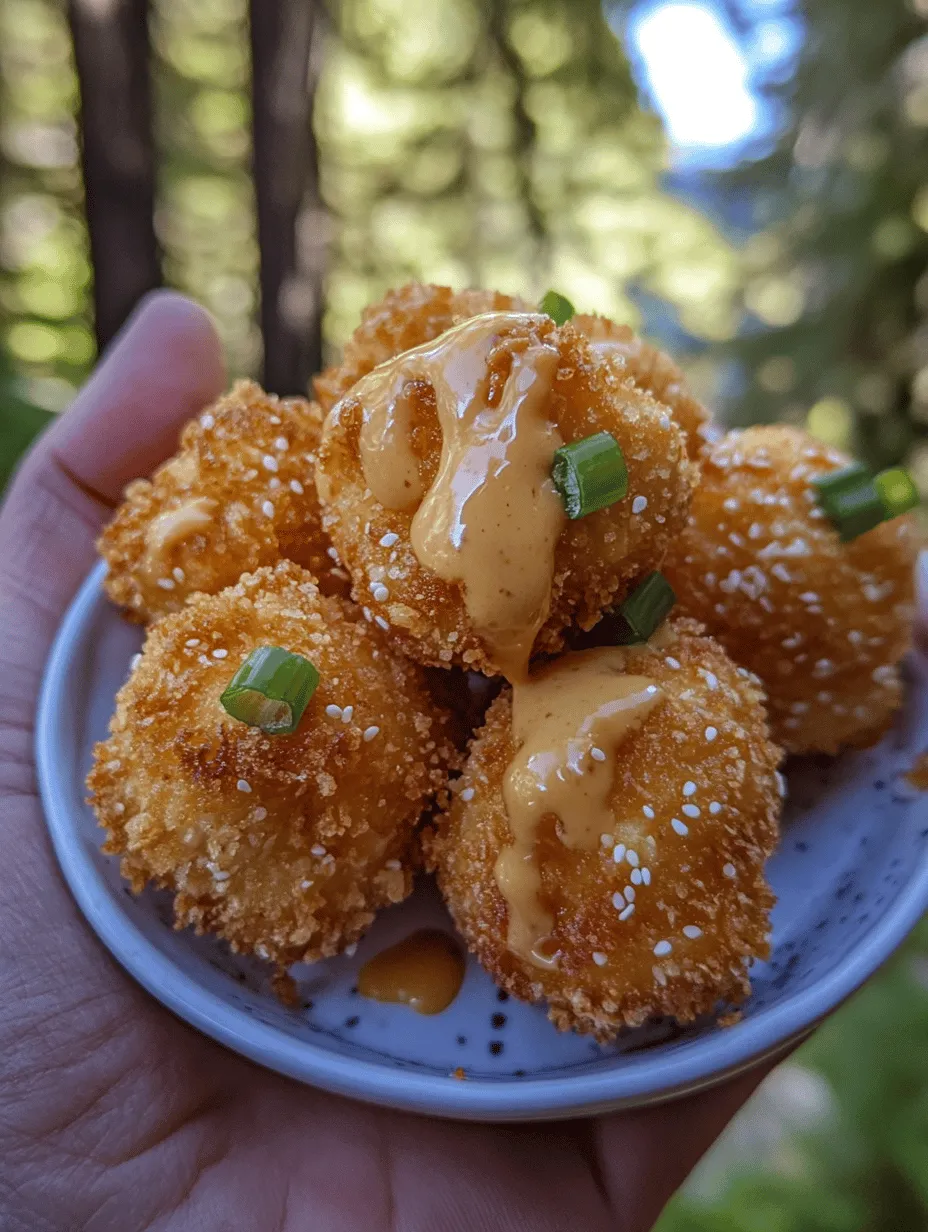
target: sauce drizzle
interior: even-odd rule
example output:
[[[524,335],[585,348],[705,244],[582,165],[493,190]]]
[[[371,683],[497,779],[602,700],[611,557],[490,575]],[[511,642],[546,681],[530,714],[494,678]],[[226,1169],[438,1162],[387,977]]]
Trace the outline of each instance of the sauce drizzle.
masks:
[[[405,1004],[420,1014],[433,1015],[442,1012],[454,1001],[463,981],[465,964],[461,949],[450,935],[438,930],[419,930],[370,959],[361,970],[358,981],[358,990],[364,997],[381,1002]]]
[[[381,366],[355,386],[349,396],[364,406],[360,449],[365,478],[375,498],[387,508],[410,509],[418,505],[409,534],[418,562],[448,582],[461,584],[470,620],[505,675],[514,680],[525,676],[532,647],[550,609],[556,545],[567,518],[551,477],[552,457],[563,441],[547,413],[559,357],[557,347],[538,338],[515,338],[511,350],[511,369],[501,393],[494,397],[486,365],[502,334],[517,327],[551,325],[535,314],[501,312],[480,315],[446,332],[441,337]],[[410,409],[405,389],[414,380],[428,381],[434,389],[443,443],[439,473],[424,493],[410,435]]]
[[[626,737],[638,727],[663,697],[662,690],[649,677],[626,674],[628,651],[609,646],[566,655],[513,688],[513,738],[518,750],[507,771],[502,791],[514,842],[500,853],[495,866],[495,878],[509,908],[508,948],[537,966],[551,967],[558,961],[548,938],[554,921],[541,900],[541,873],[536,857],[536,842],[542,818],[554,814],[560,840],[567,848],[585,850],[598,846],[600,834],[613,831],[615,821],[610,802],[617,751]]]

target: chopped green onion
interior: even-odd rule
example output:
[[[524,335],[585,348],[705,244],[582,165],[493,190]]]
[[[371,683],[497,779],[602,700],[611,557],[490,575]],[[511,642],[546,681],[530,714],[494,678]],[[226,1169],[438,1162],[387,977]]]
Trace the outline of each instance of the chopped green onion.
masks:
[[[558,326],[564,325],[575,315],[576,309],[569,299],[554,290],[549,290],[543,298],[540,304],[540,310],[553,319]]]
[[[894,518],[918,506],[920,499],[918,489],[908,472],[901,468],[892,468],[882,472],[876,476],[875,482],[886,511],[887,518]]]
[[[669,582],[660,572],[652,572],[632,593],[619,608],[619,613],[628,627],[630,634],[626,640],[631,643],[647,642],[668,616],[676,602],[676,596]]]
[[[555,452],[552,473],[553,481],[563,500],[569,519],[577,519],[612,505],[626,496],[628,489],[628,476],[624,456],[615,438],[605,431],[560,448]]]
[[[256,648],[245,660],[220,698],[220,702],[229,715],[270,735],[292,734],[297,728],[308,703],[319,683],[319,674],[313,663],[301,656],[273,646]]]

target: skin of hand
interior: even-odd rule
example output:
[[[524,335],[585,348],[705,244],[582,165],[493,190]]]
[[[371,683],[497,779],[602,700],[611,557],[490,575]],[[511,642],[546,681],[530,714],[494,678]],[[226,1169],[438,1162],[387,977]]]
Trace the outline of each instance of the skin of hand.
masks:
[[[180,426],[225,387],[221,349],[208,315],[178,295],[159,292],[143,302],[76,401],[27,455],[9,491],[0,516],[0,824],[4,868],[0,883],[0,1219],[4,1232],[500,1232],[645,1232],[668,1199],[766,1072],[758,1069],[723,1087],[668,1106],[574,1122],[509,1126],[458,1124],[372,1108],[292,1083],[234,1056],[175,1019],[120,970],[85,925],[60,876],[48,841],[32,763],[34,713],[44,662],[65,608],[95,559],[94,540],[128,480],[147,473],[173,451]]]

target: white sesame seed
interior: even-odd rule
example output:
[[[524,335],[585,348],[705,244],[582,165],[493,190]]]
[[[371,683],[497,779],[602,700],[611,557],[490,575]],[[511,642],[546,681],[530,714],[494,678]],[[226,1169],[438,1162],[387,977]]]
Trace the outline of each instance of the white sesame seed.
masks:
[[[317,857],[321,857],[327,854],[325,847],[319,844],[316,844],[311,847],[311,854]]]
[[[189,648],[194,648],[200,645],[200,639],[195,638],[191,638],[185,642],[185,646]]]
[[[256,821],[263,821],[267,816],[267,809],[263,807],[257,807],[254,812],[254,817]]]
[[[633,868],[630,875],[630,879],[633,885],[640,885],[642,881],[641,868]]]
[[[262,511],[266,517],[273,518],[275,511],[273,503],[266,499],[262,504]]]
[[[249,793],[253,790],[247,780],[241,779],[240,778],[237,782],[237,788],[240,792]]]
[[[646,497],[639,495],[633,500],[632,507],[632,514],[640,514],[647,508],[648,502]]]
[[[623,894],[621,891],[616,891],[612,896],[612,903],[615,909],[619,911],[623,911],[627,904]]]
[[[645,886],[649,886],[651,883],[651,873],[649,868],[643,867],[641,870],[641,874],[642,882]]]
[[[385,602],[389,597],[389,589],[382,584],[378,583],[372,585],[371,588],[374,600],[378,602]]]
[[[132,656],[129,666],[131,671],[135,670],[141,661],[142,657],[141,651]]]
[[[185,571],[179,566],[173,568],[172,572],[174,579],[179,583],[183,583],[185,580]]]
[[[636,897],[636,890],[634,884],[625,887],[624,892],[625,897],[628,902],[633,902]]]
[[[593,952],[592,957],[595,964],[599,966],[603,966],[606,965],[607,957],[603,952]]]
[[[688,780],[683,787],[683,794],[686,798],[696,793],[697,787],[694,781]]]
[[[705,681],[709,689],[713,691],[717,689],[719,684],[718,677],[712,672],[705,669],[699,669],[700,673]]]
[[[787,783],[782,773],[776,770],[774,774],[779,794],[781,798],[786,796],[787,792]]]
[[[635,910],[635,904],[629,904],[619,915],[619,920],[623,922],[630,918]]]
[[[678,818],[673,818],[671,824],[674,831],[681,836],[686,836],[689,832],[688,826]]]
[[[691,925],[687,925],[682,928],[683,935],[689,939],[696,939],[702,935],[702,929],[697,926]]]
[[[716,801],[712,801],[709,806],[709,811],[711,815],[718,815],[722,809],[722,805]]]
[[[396,533],[388,532],[380,539],[380,545],[385,548],[392,548],[398,541],[399,537]]]
[[[672,951],[672,945],[669,941],[663,940],[654,945],[653,953],[657,957],[663,957],[669,955]]]
[[[342,711],[341,707],[334,704],[330,704],[326,706],[325,712],[328,717],[333,718],[341,718],[343,712]]]
[[[680,663],[674,656],[669,656],[664,660],[667,667],[673,670],[678,670],[682,667]]]
[[[298,495],[302,495],[304,491],[304,488],[301,482],[295,479],[291,479],[289,486],[291,491]]]
[[[716,727],[710,725],[706,728],[704,733],[706,741],[711,743],[717,738],[718,732]]]
[[[734,865],[730,862],[723,865],[723,874],[728,878],[732,879],[736,877],[737,873]]]
[[[655,817],[655,812],[652,806],[648,805],[643,805],[643,812],[646,817],[652,821]]]
[[[200,419],[200,423],[203,428],[208,430],[215,426],[215,419],[213,415],[209,413],[203,414]]]
[[[639,864],[639,858],[637,852],[631,848],[627,853],[626,857],[629,864],[633,867],[637,867]]]
[[[274,477],[269,480],[268,486],[269,490],[274,491],[278,491],[281,487],[281,481],[278,477]]]
[[[700,808],[697,806],[686,802],[682,807],[682,811],[687,817],[696,818],[700,816],[701,812]]]
[[[213,657],[217,659],[225,659],[228,655],[228,650],[224,648],[217,648],[212,651]]]
[[[263,467],[270,472],[275,472],[279,469],[277,459],[270,455],[265,455],[262,460]]]
[[[621,863],[625,857],[626,853],[626,847],[624,843],[619,843],[614,847],[613,854],[614,863]]]
[[[602,762],[606,761],[606,753],[601,749],[597,747],[593,747],[591,750],[591,756],[595,761]]]
[[[363,739],[365,742],[369,742],[375,738],[379,734],[380,728],[376,725],[371,725],[364,730]]]
[[[175,585],[174,580],[167,578],[159,578],[157,581],[157,585],[161,588],[169,591],[174,589]]]
[[[342,722],[346,724],[350,722],[353,716],[353,706],[349,705],[344,708],[342,712]]]
[[[118,815],[124,814],[125,810],[125,804],[121,802],[117,802],[114,806],[114,812]]]
[[[339,562],[339,556],[337,551],[334,546],[331,546],[326,549],[327,554],[331,559],[337,563]]]
[[[274,440],[274,446],[277,450],[282,452],[288,450],[289,444],[287,438],[280,436]]]

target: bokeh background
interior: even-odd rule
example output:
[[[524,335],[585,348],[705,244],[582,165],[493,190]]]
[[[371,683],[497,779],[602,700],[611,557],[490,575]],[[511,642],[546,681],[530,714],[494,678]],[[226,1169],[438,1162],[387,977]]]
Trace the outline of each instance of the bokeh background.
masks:
[[[905,460],[928,498],[928,0],[362,0],[252,0],[147,0],[0,0],[0,487],[33,435],[66,404],[139,294],[162,281],[191,293],[216,315],[233,372],[261,375],[276,392],[296,392],[349,335],[367,301],[409,278],[538,294],[555,285],[579,306],[631,322],[672,349],[719,416],[731,424],[786,419],[881,466]],[[660,1232],[920,1232],[928,1227],[928,929],[923,929],[891,965],[770,1080],[665,1214]]]

